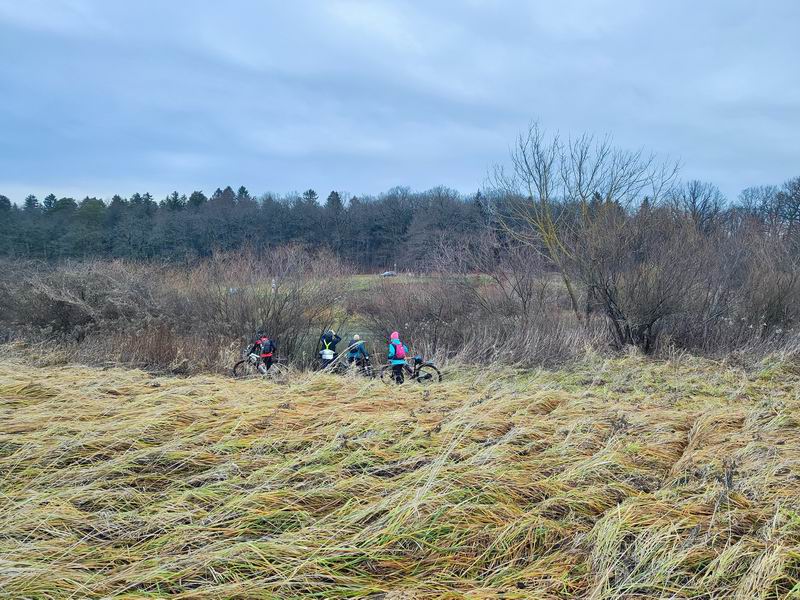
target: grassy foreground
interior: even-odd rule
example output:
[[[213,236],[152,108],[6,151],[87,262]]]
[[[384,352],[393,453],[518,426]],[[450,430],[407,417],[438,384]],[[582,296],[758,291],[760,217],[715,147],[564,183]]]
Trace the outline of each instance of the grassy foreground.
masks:
[[[627,358],[594,362],[566,371],[520,375],[461,375],[427,391],[409,385],[398,391],[357,379],[300,375],[288,385],[210,377],[156,378],[143,372],[69,367],[38,369],[11,362],[0,363],[0,595],[5,598],[129,597],[296,598],[300,597],[473,598],[800,598],[800,367],[777,359],[754,373],[695,359],[664,363]]]

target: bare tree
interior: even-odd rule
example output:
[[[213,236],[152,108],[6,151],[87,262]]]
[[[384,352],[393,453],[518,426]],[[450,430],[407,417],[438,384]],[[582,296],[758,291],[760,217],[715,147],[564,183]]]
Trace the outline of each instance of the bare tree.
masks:
[[[647,353],[654,350],[665,319],[685,313],[689,304],[700,292],[707,273],[707,252],[711,247],[689,218],[677,218],[666,208],[660,207],[632,215],[619,211],[605,210],[582,230],[574,242],[578,259],[570,265],[577,278],[586,286],[593,301],[606,315],[614,342],[617,347],[633,345]]]
[[[714,227],[720,218],[726,202],[724,195],[714,184],[697,180],[692,180],[676,188],[671,195],[670,201],[674,208],[687,214],[695,224],[699,231],[709,233]]]
[[[615,147],[610,137],[597,138],[588,134],[562,140],[558,134],[549,137],[535,122],[519,137],[511,155],[511,171],[498,168],[493,172],[492,183],[507,196],[497,222],[507,235],[541,252],[555,265],[562,279],[576,317],[582,319],[574,278],[589,276],[598,257],[586,252],[585,236],[598,232],[597,222],[617,228],[612,232],[603,232],[619,238],[627,236],[628,220],[606,218],[616,213],[625,213],[646,198],[650,204],[658,203],[672,187],[678,169],[678,165],[660,161],[653,155],[638,151],[628,151]],[[591,276],[586,282],[589,295],[600,289]]]
[[[487,230],[476,239],[454,244],[452,240],[443,240],[437,252],[438,259],[437,268],[439,272],[450,276],[450,285],[460,287],[462,294],[470,296],[487,314],[501,312],[518,315],[522,321],[519,326],[526,329],[535,312],[541,311],[546,301],[551,299],[552,271],[548,270],[542,253],[528,245],[512,239],[503,242],[495,231]],[[491,282],[492,295],[487,294],[476,277],[471,275],[477,274]]]
[[[512,169],[509,173],[501,167],[496,168],[493,177],[493,185],[506,195],[507,200],[497,221],[506,233],[515,239],[543,253],[557,267],[569,296],[573,311],[580,319],[580,314],[576,291],[564,264],[570,254],[559,233],[557,204],[565,197],[563,176],[566,172],[563,163],[567,161],[563,143],[557,134],[548,140],[540,127],[534,122],[525,133],[521,133],[511,154]]]
[[[778,207],[787,236],[793,236],[800,226],[800,177],[796,177],[786,182],[776,196]]]

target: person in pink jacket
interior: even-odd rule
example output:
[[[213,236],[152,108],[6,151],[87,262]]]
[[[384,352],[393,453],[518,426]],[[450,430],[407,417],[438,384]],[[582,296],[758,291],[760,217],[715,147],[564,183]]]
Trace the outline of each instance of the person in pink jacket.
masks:
[[[410,350],[400,340],[399,333],[395,331],[391,333],[387,357],[392,366],[393,376],[396,383],[401,385],[404,381],[404,370],[406,367],[406,357]]]

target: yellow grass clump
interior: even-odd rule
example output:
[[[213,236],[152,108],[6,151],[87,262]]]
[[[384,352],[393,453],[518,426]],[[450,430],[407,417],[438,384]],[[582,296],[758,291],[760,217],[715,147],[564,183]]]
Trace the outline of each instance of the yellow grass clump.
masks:
[[[773,361],[755,373],[697,359],[658,363],[631,357],[587,364],[557,372],[481,374],[468,370],[428,389],[407,385],[399,389],[351,377],[296,375],[287,385],[212,377],[155,377],[140,371],[75,367],[37,368],[8,360],[0,364],[0,596],[7,598],[464,598],[800,598],[800,375],[790,362]]]

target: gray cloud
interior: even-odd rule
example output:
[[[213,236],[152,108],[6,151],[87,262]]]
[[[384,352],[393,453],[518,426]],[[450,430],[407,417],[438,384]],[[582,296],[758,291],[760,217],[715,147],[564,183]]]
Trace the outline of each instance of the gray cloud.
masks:
[[[682,161],[684,176],[715,180],[731,197],[744,186],[779,181],[800,173],[800,86],[794,26],[800,19],[800,5],[792,0],[651,3],[644,0],[565,0],[557,4],[504,0],[422,2],[336,0],[328,2],[163,2],[110,3],[99,0],[0,0],[0,52],[11,59],[0,63],[0,192],[19,198],[28,192],[82,195],[203,189],[242,184],[257,192],[317,188],[322,194],[333,188],[371,194],[402,183],[419,189],[443,183],[468,192],[478,188],[491,164],[504,161],[515,134],[532,119],[563,132],[612,132],[620,145],[645,148]]]

